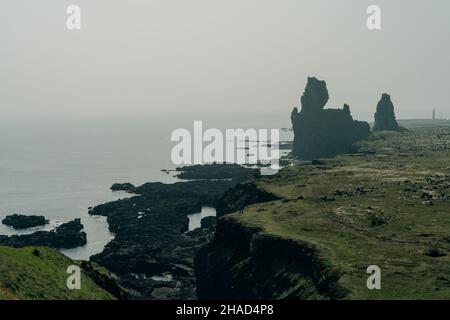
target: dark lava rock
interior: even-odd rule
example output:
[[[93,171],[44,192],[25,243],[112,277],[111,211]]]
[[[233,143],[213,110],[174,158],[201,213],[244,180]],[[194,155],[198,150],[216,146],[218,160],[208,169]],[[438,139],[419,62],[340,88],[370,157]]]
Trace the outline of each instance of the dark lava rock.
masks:
[[[372,227],[384,225],[389,223],[391,218],[390,216],[383,213],[375,213],[371,215],[370,219],[371,225]]]
[[[297,157],[304,160],[310,160],[323,157],[332,157],[338,154],[349,152],[354,142],[366,137],[370,134],[370,127],[368,123],[353,120],[350,110],[349,105],[344,105],[343,109],[324,109],[329,97],[325,81],[321,81],[315,78],[309,77],[303,96],[301,98],[302,109],[300,113],[296,107],[292,112],[291,119],[293,125],[294,137],[293,154]]]
[[[425,250],[424,254],[431,257],[439,257],[446,256],[446,253],[441,249],[436,246],[430,246]]]
[[[319,110],[323,109],[327,102],[328,102],[329,96],[325,81],[321,81],[313,77],[308,77],[308,79],[304,94],[301,96],[302,111],[315,113],[318,109]]]
[[[32,253],[34,256],[39,257],[40,257],[41,254],[39,250],[38,249],[34,249]]]
[[[315,159],[311,161],[311,164],[314,165],[323,165],[324,163],[324,162],[320,160]]]
[[[320,196],[319,200],[320,199],[322,201],[328,202],[332,202],[336,200],[334,197],[328,196]]]
[[[187,215],[200,212],[203,206],[217,207],[217,197],[243,180],[253,176],[254,170],[229,165],[216,164],[212,165],[183,167],[186,173],[181,172],[184,178],[188,177],[196,180],[166,184],[158,182],[154,183],[146,183],[134,189],[136,196],[107,203],[91,208],[89,214],[106,216],[110,231],[115,234],[115,238],[107,244],[103,252],[91,257],[91,261],[95,262],[114,272],[123,284],[141,293],[143,298],[188,299],[196,299],[193,261],[197,252],[212,236],[214,231],[213,218],[208,218],[202,222],[202,227],[188,232],[189,220]],[[169,274],[173,278],[162,280],[160,275]]]
[[[196,165],[180,167],[175,170],[179,172],[176,176],[181,179],[191,179],[189,180],[198,179],[235,179],[248,176],[252,174],[257,174],[258,170],[247,168],[237,164],[222,164],[212,163],[214,164],[200,165]]]
[[[220,197],[217,199],[217,203],[216,207],[217,211],[217,218],[227,214],[235,212],[241,212],[247,206],[256,203],[268,202],[281,199],[279,197],[260,188],[254,183],[250,182],[246,182],[242,183],[238,183],[235,187],[228,190]]]
[[[396,120],[394,110],[394,106],[389,95],[384,93],[381,99],[377,105],[377,109],[375,115],[375,123],[372,131],[382,131],[386,130],[395,131],[399,131],[399,126]]]
[[[131,292],[125,288],[105,269],[101,267],[94,263],[86,261],[81,261],[81,267],[86,274],[99,286],[107,291],[113,295],[118,299],[122,300],[126,300],[133,297],[133,292]]]
[[[15,247],[36,246],[46,246],[59,249],[69,249],[85,245],[87,242],[86,232],[80,231],[84,228],[79,219],[76,219],[67,223],[63,224],[51,231],[38,231],[31,234],[23,235],[4,236],[0,236],[0,245]]]
[[[49,220],[46,220],[44,216],[30,215],[26,215],[12,214],[14,215],[9,215],[5,217],[2,221],[3,224],[6,225],[13,227],[15,229],[25,229],[33,227],[42,226],[47,224]]]
[[[218,219],[214,216],[208,216],[210,217],[206,217],[201,220],[201,228],[214,228],[216,224],[217,220]]]
[[[135,187],[133,184],[129,183],[114,183],[111,187],[110,189],[113,191],[119,191],[134,192],[132,191],[136,188]]]
[[[72,232],[76,233],[82,231],[84,227],[82,223],[81,224],[81,219],[77,218],[78,219],[75,219],[66,223],[62,224],[55,229],[56,233],[67,234],[71,232]]]

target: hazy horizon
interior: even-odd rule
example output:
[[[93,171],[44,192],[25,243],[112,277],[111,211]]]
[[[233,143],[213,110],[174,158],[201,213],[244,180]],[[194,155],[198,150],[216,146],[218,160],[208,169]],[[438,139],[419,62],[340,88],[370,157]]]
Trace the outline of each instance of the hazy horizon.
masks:
[[[150,1],[75,0],[69,1],[44,0],[37,2],[17,0],[0,3],[1,29],[0,113],[2,117],[19,116],[143,116],[179,114],[230,114],[235,116],[239,113],[284,114],[287,120],[293,107],[298,106],[308,75],[327,81],[330,99],[326,107],[339,107],[348,102],[355,119],[372,120],[377,102],[384,91],[390,94],[396,108],[397,118],[430,118],[434,108],[438,117],[450,118],[450,104],[447,97],[450,72],[450,42],[450,22],[447,18],[450,2],[442,0],[420,1],[352,0],[338,1],[267,0],[225,1],[198,0]],[[82,30],[69,32],[66,27],[66,7],[71,4],[80,5],[82,12]],[[366,7],[371,4],[380,5],[382,12],[382,31],[369,31],[366,27]]]

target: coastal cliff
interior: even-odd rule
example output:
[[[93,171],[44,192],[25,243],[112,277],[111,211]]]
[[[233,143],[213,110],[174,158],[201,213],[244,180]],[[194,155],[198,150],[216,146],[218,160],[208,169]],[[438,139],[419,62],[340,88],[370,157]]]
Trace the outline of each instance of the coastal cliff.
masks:
[[[450,153],[450,128],[418,128],[407,132],[378,132],[352,146],[354,154],[342,155],[332,159],[300,163],[283,169],[276,176],[264,177],[240,184],[225,193],[218,202],[221,206],[221,216],[218,220],[215,235],[209,243],[200,249],[195,259],[195,267],[197,294],[200,299],[435,299],[450,298],[450,250],[448,212],[450,201],[450,169],[447,164]],[[382,273],[381,290],[370,290],[367,286],[368,266],[378,265]]]
[[[320,258],[318,251],[309,243],[266,234],[257,228],[247,227],[231,217],[223,217],[217,227],[214,240],[208,245],[202,248],[196,258],[197,292],[199,299],[264,299],[268,300],[281,299],[319,299],[342,298],[348,293],[338,283],[341,273],[338,269],[329,268]]]

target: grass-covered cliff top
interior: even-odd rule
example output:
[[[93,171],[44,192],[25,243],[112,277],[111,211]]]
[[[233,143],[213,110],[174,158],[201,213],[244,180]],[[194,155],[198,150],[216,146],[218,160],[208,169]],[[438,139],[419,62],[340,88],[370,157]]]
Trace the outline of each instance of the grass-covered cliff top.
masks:
[[[338,283],[352,291],[346,298],[353,299],[450,299],[450,128],[419,128],[400,133],[392,132],[382,132],[374,134],[367,140],[359,143],[362,153],[323,160],[323,164],[300,163],[282,170],[275,176],[257,181],[259,187],[282,198],[276,201],[248,206],[243,213],[235,213],[223,218],[237,220],[243,224],[262,228],[265,233],[308,242],[314,245],[327,265],[341,269],[344,273]],[[367,275],[366,270],[369,265],[378,265],[381,269],[381,290],[368,290],[366,286]]]
[[[67,267],[78,263],[71,260],[56,250],[43,247],[36,248],[32,247],[19,249],[6,247],[0,247],[0,300],[11,300],[22,299],[43,300],[58,299],[56,300],[77,299],[114,299],[113,296],[95,284],[93,280],[87,276],[82,271],[81,286],[81,290],[69,290],[66,285],[66,280],[70,275],[66,273]]]

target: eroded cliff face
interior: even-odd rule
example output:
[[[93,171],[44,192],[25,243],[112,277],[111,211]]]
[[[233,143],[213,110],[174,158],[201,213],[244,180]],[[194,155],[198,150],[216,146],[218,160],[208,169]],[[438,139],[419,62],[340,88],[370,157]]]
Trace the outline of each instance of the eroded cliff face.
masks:
[[[240,223],[231,215],[220,218],[213,241],[201,249],[195,260],[195,269],[197,281],[197,292],[199,299],[340,299],[345,297],[349,292],[337,283],[342,274],[339,270],[327,266],[321,259],[317,250],[311,245],[307,243],[270,235],[265,233],[261,229],[249,227]]]
[[[234,187],[226,191],[222,196],[217,199],[216,208],[217,212],[217,216],[220,217],[226,214],[234,212],[238,212],[242,210],[247,206],[256,203],[261,203],[276,200],[281,198],[260,188],[254,183],[250,182],[246,182],[244,183],[239,183]]]

